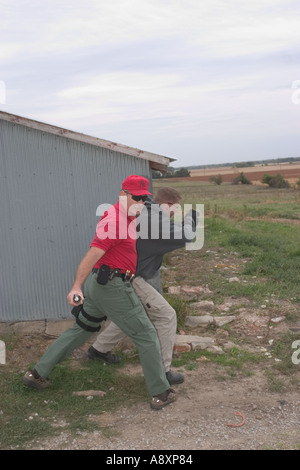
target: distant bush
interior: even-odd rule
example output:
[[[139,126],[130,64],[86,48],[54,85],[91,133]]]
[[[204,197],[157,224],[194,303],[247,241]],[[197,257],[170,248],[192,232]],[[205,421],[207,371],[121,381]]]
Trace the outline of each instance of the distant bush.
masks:
[[[152,171],[152,178],[155,179],[164,178],[183,177],[189,177],[190,175],[190,173],[187,168],[181,168],[177,170],[176,169],[172,167],[168,167],[168,169],[166,173],[162,174],[161,172],[157,171]]]
[[[210,178],[210,182],[212,182],[218,185],[221,185],[223,183],[223,179],[222,175],[218,174],[220,175],[212,175]]]
[[[239,184],[252,184],[252,182],[248,179],[246,177],[242,171],[240,174],[240,175],[235,178],[232,182],[232,184],[236,185]]]
[[[262,183],[264,184],[268,184],[270,187],[275,188],[289,188],[290,186],[289,182],[285,180],[281,174],[274,175],[266,174],[265,174],[262,179]]]
[[[174,176],[177,177],[188,177],[190,176],[190,172],[185,168],[182,168],[180,169],[176,171],[175,170]]]
[[[250,161],[246,162],[238,162],[233,165],[237,168],[249,167],[253,167],[255,164],[255,162],[253,161],[248,162]]]

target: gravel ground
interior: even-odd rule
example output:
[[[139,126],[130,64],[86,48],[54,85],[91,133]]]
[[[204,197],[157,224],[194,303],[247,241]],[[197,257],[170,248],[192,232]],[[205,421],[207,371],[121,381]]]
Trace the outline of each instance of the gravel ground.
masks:
[[[60,436],[31,444],[28,448],[40,450],[60,449],[71,450],[166,450],[170,451],[189,450],[300,450],[300,398],[297,392],[280,394],[267,392],[265,377],[257,369],[254,380],[248,377],[220,382],[215,378],[215,367],[209,363],[204,363],[196,370],[185,373],[185,383],[176,387],[178,398],[176,402],[159,411],[152,411],[148,403],[142,403],[129,407],[124,407],[114,413],[103,413],[99,416],[88,417],[97,422],[101,430],[90,433],[80,433],[71,435],[63,429],[66,423],[61,423],[62,429]],[[228,424],[241,425],[236,427],[228,426]],[[236,415],[237,410],[242,415]]]

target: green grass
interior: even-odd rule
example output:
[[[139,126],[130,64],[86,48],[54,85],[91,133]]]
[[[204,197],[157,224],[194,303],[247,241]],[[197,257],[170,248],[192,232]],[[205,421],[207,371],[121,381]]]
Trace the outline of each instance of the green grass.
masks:
[[[199,364],[196,360],[202,357],[206,358],[211,362],[226,369],[227,377],[235,377],[238,373],[242,373],[244,375],[253,375],[249,367],[249,363],[257,364],[264,359],[260,354],[253,354],[236,347],[232,347],[228,352],[218,354],[206,351],[193,351],[182,353],[180,358],[174,358],[172,363],[174,367],[181,367],[187,370],[192,370],[198,368]]]
[[[299,287],[300,283],[300,251],[299,247],[300,233],[300,225],[292,225],[262,221],[240,221],[221,218],[216,216],[206,219],[205,239],[210,246],[219,247],[236,252],[241,258],[247,258],[242,274],[249,276],[267,279],[264,286],[258,283],[254,285],[243,285],[246,294],[252,297],[268,292],[284,298],[292,298],[296,301],[300,301]],[[231,289],[238,289],[242,286],[232,285]]]
[[[172,182],[172,179],[154,181],[154,194],[156,188],[163,186],[170,186],[176,188],[180,193],[182,197],[181,204],[204,204],[206,215],[217,214],[234,218],[257,217],[261,218],[266,217],[300,220],[300,189],[274,189],[262,186],[248,185],[239,185],[237,186],[226,183],[219,186],[210,183],[182,181],[180,182]]]
[[[0,449],[23,449],[27,441],[53,435],[61,432],[61,428],[55,427],[55,423],[60,420],[66,422],[64,429],[75,434],[79,431],[91,431],[95,429],[101,429],[105,434],[105,429],[88,419],[89,415],[98,415],[106,411],[114,411],[125,404],[130,406],[140,401],[147,401],[149,397],[142,376],[125,376],[118,372],[119,366],[113,367],[108,367],[98,362],[89,361],[81,363],[81,367],[75,369],[70,366],[70,361],[66,360],[63,364],[56,366],[51,375],[51,385],[47,389],[40,391],[28,388],[22,383],[23,372],[4,368],[0,370],[0,394],[1,398],[0,411]],[[72,396],[73,391],[88,390],[101,390],[107,392],[105,397],[95,397],[91,400],[87,400],[86,397]]]
[[[205,250],[214,248],[237,253],[240,258],[248,258],[243,273],[249,279],[254,276],[264,279],[265,285],[257,284],[242,286],[247,296],[261,298],[264,292],[274,293],[281,298],[292,298],[300,302],[300,224],[277,222],[281,219],[300,220],[300,191],[293,189],[273,189],[252,185],[237,186],[229,184],[219,186],[209,183],[183,181],[174,183],[171,179],[154,181],[154,194],[156,188],[166,185],[174,187],[182,194],[182,204],[204,204],[205,210],[205,219],[204,248],[199,252],[193,252],[193,256],[201,258],[205,255]],[[237,285],[227,286],[229,295],[235,295],[235,290],[242,287]],[[214,282],[213,275],[210,282]]]
[[[175,309],[177,316],[177,330],[183,329],[184,327],[186,317],[189,312],[189,303],[181,298],[174,295],[167,294],[163,294],[165,298],[171,306]]]

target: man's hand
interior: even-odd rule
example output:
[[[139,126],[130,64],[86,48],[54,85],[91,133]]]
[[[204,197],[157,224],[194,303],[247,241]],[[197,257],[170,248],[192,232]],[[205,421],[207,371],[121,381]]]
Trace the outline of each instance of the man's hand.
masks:
[[[78,266],[73,285],[67,297],[68,303],[72,306],[77,306],[83,303],[84,297],[82,292],[81,287],[88,276],[91,272],[92,269],[99,259],[103,256],[105,252],[99,248],[95,247],[91,247],[86,254]],[[81,298],[80,302],[74,302],[74,296],[80,296]]]
[[[84,297],[81,289],[72,288],[69,293],[67,297],[68,303],[72,306],[77,306],[81,304],[83,304]],[[80,299],[77,303],[74,299],[75,296],[80,297]]]

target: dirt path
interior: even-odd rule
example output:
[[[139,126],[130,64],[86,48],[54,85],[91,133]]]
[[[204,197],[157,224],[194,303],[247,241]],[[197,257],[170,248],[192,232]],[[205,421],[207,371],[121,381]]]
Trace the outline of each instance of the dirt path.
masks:
[[[218,379],[215,366],[208,362],[200,364],[197,370],[185,372],[185,383],[176,387],[178,398],[176,402],[160,411],[153,411],[144,403],[121,408],[117,413],[104,413],[99,416],[90,416],[90,420],[95,420],[103,430],[90,433],[80,433],[75,437],[63,429],[59,436],[33,443],[30,448],[48,450],[60,449],[73,450],[173,450],[255,450],[264,449],[281,450],[286,449],[295,450],[300,448],[300,401],[299,392],[275,393],[267,392],[266,378],[257,369],[254,377],[240,378],[236,380],[224,381]],[[243,418],[234,414],[238,411],[244,416],[245,422],[242,426],[232,427],[227,424],[242,424]]]

